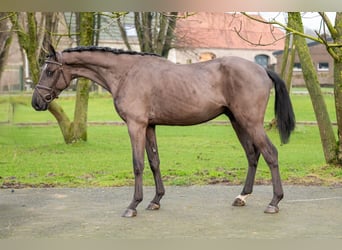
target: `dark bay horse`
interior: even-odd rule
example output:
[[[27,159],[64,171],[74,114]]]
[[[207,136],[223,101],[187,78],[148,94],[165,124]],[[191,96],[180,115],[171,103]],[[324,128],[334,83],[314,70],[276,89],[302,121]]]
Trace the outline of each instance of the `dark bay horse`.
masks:
[[[49,54],[42,70],[39,82],[35,88],[32,99],[32,105],[35,110],[46,110],[50,102],[69,86],[71,80],[81,76],[92,80],[107,90],[112,94],[115,108],[122,119],[126,122],[131,142],[133,158],[133,170],[135,178],[134,198],[122,216],[127,217],[136,216],[137,212],[136,208],[143,198],[143,189],[142,178],[144,167],[144,154],[146,150],[150,166],[154,176],[156,191],[155,196],[148,206],[149,210],[156,210],[160,208],[160,201],[165,192],[159,167],[159,160],[155,129],[155,125],[192,125],[205,122],[223,114],[227,115],[245,151],[248,161],[248,172],[242,192],[234,199],[233,206],[244,206],[248,195],[252,193],[256,170],[260,154],[262,155],[270,168],[273,186],[273,197],[266,209],[265,213],[275,213],[279,212],[278,203],[283,197],[283,192],[278,165],[278,157],[277,150],[266,135],[263,124],[265,110],[273,83],[275,88],[275,114],[282,143],[286,143],[295,125],[294,115],[291,102],[284,83],[274,72],[267,70],[252,62],[238,57],[224,57],[205,62],[183,65],[175,64],[157,55],[119,50],[99,47],[80,47],[68,49],[57,53],[54,48],[50,45]]]

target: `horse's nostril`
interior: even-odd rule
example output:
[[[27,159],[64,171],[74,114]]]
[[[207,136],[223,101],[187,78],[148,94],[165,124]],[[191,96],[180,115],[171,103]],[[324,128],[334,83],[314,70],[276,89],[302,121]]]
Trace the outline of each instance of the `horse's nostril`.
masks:
[[[40,110],[40,109],[39,105],[35,102],[32,102],[32,106],[36,111]]]

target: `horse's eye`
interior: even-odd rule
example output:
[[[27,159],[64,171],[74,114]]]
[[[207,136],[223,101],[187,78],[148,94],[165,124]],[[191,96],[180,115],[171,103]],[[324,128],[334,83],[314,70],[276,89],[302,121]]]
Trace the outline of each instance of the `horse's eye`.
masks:
[[[51,94],[48,94],[44,96],[46,102],[49,103],[53,100],[53,98]]]
[[[47,70],[46,73],[47,76],[50,77],[53,75],[53,71]]]

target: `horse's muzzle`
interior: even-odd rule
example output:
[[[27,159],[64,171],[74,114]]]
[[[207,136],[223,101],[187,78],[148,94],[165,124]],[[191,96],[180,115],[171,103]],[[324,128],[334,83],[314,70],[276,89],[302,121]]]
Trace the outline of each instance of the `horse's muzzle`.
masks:
[[[49,105],[49,103],[45,102],[37,92],[36,90],[35,90],[32,96],[32,99],[31,104],[33,108],[37,111],[43,111],[47,110],[47,109]]]

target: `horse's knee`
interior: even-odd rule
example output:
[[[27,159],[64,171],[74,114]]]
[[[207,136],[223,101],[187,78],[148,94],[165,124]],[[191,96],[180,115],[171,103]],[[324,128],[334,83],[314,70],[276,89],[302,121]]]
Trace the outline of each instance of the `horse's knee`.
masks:
[[[138,164],[135,162],[134,161],[133,171],[135,176],[141,176],[143,173],[144,169],[144,165],[142,164]]]

